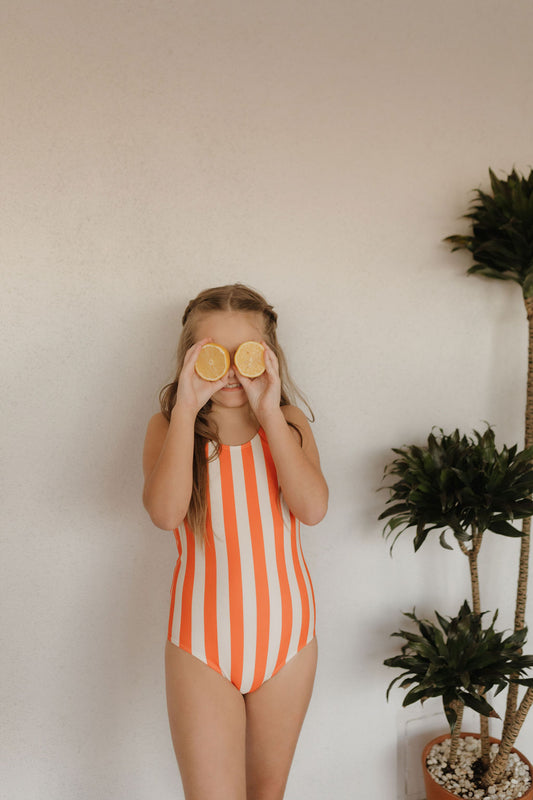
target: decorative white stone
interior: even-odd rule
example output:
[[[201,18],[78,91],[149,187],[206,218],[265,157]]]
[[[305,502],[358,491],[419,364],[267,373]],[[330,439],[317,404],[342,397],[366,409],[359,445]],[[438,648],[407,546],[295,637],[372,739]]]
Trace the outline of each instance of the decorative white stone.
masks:
[[[480,757],[480,742],[478,738],[468,736],[461,739],[459,743],[456,766],[453,771],[448,771],[447,764],[450,748],[450,739],[448,738],[433,746],[426,761],[429,772],[436,781],[449,791],[461,798],[471,798],[475,800],[517,800],[529,789],[532,779],[527,765],[522,762],[516,753],[509,755],[507,771],[500,783],[490,787],[486,790],[477,787],[473,782],[472,764]],[[498,744],[492,744],[490,748],[490,757],[492,761],[498,750]]]

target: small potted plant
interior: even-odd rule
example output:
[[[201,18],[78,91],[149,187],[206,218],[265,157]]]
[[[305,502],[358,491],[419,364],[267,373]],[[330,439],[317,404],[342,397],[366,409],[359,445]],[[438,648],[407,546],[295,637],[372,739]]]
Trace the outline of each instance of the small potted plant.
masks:
[[[507,636],[495,629],[496,613],[489,625],[484,628],[478,562],[479,550],[489,534],[511,537],[523,535],[512,523],[533,514],[533,468],[533,447],[519,452],[517,446],[497,448],[493,429],[489,426],[484,433],[474,432],[473,437],[462,436],[457,429],[451,434],[431,431],[425,446],[414,445],[393,449],[396,457],[384,472],[394,482],[387,487],[390,497],[380,519],[387,520],[384,531],[392,539],[391,550],[398,537],[408,530],[414,531],[414,547],[417,552],[429,536],[438,534],[441,546],[449,550],[454,549],[446,537],[451,535],[468,560],[472,594],[472,607],[465,601],[456,617],[448,618],[436,612],[437,625],[412,613],[407,615],[417,626],[417,633],[401,630],[393,634],[405,640],[400,654],[386,660],[385,665],[402,669],[402,674],[393,680],[389,688],[399,681],[401,687],[408,689],[403,705],[441,696],[451,733],[445,769],[452,788],[460,785],[451,777],[458,754],[464,705],[480,714],[480,755],[476,759],[474,783],[454,796],[484,798],[486,790],[501,783],[508,765],[508,758],[533,698],[533,688],[529,688],[517,712],[512,736],[501,742],[497,755],[491,762],[488,717],[497,715],[485,694],[493,689],[498,693],[507,687],[518,684],[533,687],[533,680],[524,676],[533,662],[533,657],[521,654],[527,633],[524,628]],[[425,774],[428,797],[453,797],[455,793],[439,794],[443,790],[435,779]],[[446,780],[441,771],[437,781]]]

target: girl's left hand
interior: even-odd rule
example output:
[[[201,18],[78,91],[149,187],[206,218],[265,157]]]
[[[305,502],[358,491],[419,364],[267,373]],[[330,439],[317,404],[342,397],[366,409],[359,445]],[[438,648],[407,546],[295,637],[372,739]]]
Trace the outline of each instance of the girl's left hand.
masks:
[[[270,414],[279,410],[281,397],[281,380],[280,380],[278,359],[266,342],[262,341],[264,349],[265,372],[257,378],[251,379],[245,377],[238,373],[238,378],[246,393],[249,404],[255,416],[260,423]]]

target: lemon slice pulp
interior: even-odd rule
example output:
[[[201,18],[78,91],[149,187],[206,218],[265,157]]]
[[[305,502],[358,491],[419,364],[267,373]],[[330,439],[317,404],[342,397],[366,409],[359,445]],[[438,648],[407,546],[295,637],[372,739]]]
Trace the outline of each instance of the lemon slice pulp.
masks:
[[[264,347],[259,342],[253,341],[248,341],[241,344],[236,351],[234,358],[234,363],[240,374],[245,377],[252,378],[258,377],[265,371],[264,352]]]
[[[230,358],[227,349],[221,345],[214,343],[206,343],[201,349],[197,360],[195,364],[195,372],[203,379],[209,381],[216,381],[222,378],[228,372],[230,365]]]

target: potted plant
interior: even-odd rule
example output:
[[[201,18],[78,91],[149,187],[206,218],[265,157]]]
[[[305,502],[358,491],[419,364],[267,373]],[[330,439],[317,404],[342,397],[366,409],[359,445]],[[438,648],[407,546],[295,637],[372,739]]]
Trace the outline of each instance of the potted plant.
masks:
[[[414,614],[406,615],[419,627],[416,633],[401,630],[392,634],[405,640],[400,654],[385,661],[385,665],[402,669],[403,673],[391,682],[389,689],[397,682],[409,690],[402,704],[406,705],[432,697],[441,697],[452,736],[447,768],[451,769],[457,757],[464,705],[480,713],[481,756],[477,764],[477,786],[472,791],[497,785],[507,766],[507,758],[533,698],[533,690],[528,690],[515,719],[515,735],[512,743],[490,763],[488,717],[496,714],[486,695],[492,688],[498,693],[508,686],[520,684],[533,688],[533,679],[524,677],[526,669],[533,665],[533,656],[524,656],[521,651],[526,635],[525,628],[506,636],[495,630],[496,613],[489,626],[484,627],[478,564],[479,549],[490,534],[513,537],[522,535],[513,523],[533,514],[533,468],[533,447],[519,452],[517,446],[497,448],[493,429],[489,425],[484,433],[474,431],[473,438],[463,435],[457,430],[450,434],[431,432],[424,447],[415,445],[392,449],[397,457],[385,468],[385,475],[394,480],[387,488],[391,496],[379,519],[386,520],[384,532],[394,542],[407,530],[413,530],[415,552],[420,549],[429,536],[438,534],[441,547],[454,549],[446,537],[450,534],[468,561],[472,595],[472,609],[465,600],[456,617],[448,618],[436,612],[437,625]]]
[[[474,261],[468,272],[485,278],[512,281],[519,284],[522,290],[529,328],[527,391],[525,417],[525,448],[533,447],[533,169],[526,178],[514,169],[505,178],[499,178],[489,169],[491,193],[477,189],[469,212],[464,217],[470,221],[471,233],[464,235],[453,235],[446,238],[454,250],[465,249],[471,253]],[[517,586],[514,627],[516,632],[524,628],[529,566],[530,538],[530,517],[525,517],[523,524]],[[506,712],[502,732],[502,747],[508,749],[516,738],[524,706],[530,706],[533,699],[533,688],[529,687],[522,701],[518,704],[518,685],[513,683],[508,693]]]

